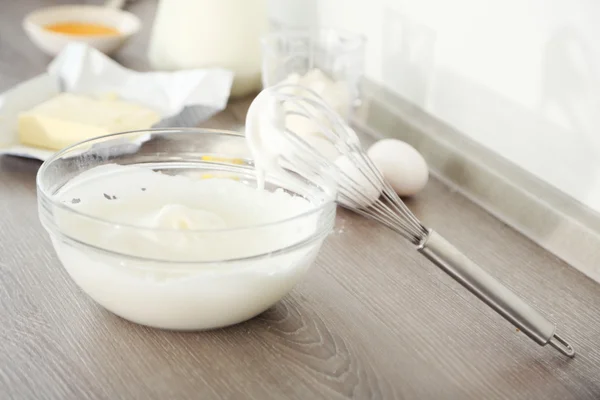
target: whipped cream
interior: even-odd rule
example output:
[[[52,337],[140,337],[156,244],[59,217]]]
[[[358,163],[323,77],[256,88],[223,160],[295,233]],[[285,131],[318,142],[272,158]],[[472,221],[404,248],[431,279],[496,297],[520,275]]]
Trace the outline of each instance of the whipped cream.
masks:
[[[318,104],[318,97],[298,86],[279,86],[262,91],[254,100],[249,108],[246,118],[246,141],[254,160],[260,188],[266,175],[274,177],[291,177],[285,170],[292,171],[308,179],[318,183],[336,180],[342,195],[337,198],[340,203],[350,208],[367,208],[376,202],[382,193],[384,185],[380,177],[364,163],[360,141],[356,133],[346,124],[335,118],[334,111]]]
[[[63,264],[76,283],[97,302],[116,314],[132,321],[159,328],[192,330],[213,328],[237,323],[255,316],[279,300],[300,280],[314,259],[324,238],[317,234],[321,215],[305,214],[318,206],[303,198],[291,195],[282,190],[272,192],[251,187],[238,180],[221,178],[201,179],[184,176],[185,171],[174,169],[179,175],[160,174],[145,167],[106,165],[91,169],[73,179],[54,196],[65,206],[54,208],[53,219],[57,229],[50,229],[53,243]]]

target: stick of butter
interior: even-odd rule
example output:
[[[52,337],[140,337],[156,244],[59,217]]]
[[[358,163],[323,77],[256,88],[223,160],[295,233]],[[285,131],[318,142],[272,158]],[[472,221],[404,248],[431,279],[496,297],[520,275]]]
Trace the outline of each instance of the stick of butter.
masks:
[[[161,119],[159,114],[151,109],[135,104],[113,98],[95,98],[68,93],[62,93],[26,112],[20,114],[18,120],[18,135],[21,143],[30,146],[55,150],[71,145],[80,141],[104,135],[126,131],[150,128]]]

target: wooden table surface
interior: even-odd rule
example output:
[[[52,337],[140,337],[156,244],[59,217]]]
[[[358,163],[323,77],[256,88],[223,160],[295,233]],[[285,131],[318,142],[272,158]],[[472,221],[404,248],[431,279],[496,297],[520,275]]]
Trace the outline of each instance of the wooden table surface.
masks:
[[[135,325],[113,315],[93,303],[72,282],[60,264],[37,217],[35,183],[39,162],[6,156],[0,158],[0,399],[336,399],[340,398],[457,399],[600,399],[600,286],[433,178],[424,192],[408,204],[425,223],[434,227],[559,325],[559,331],[577,347],[578,356],[569,360],[549,347],[540,348],[430,264],[396,234],[341,209],[334,229],[307,278],[276,306],[251,321],[225,329],[196,333],[165,332]],[[3,1],[0,13],[0,91],[41,72],[49,60],[38,52],[21,31],[20,22],[26,12],[52,1]],[[142,1],[131,6],[132,11],[144,17],[145,31],[121,52],[117,59],[128,66],[145,69],[144,50],[154,2]],[[234,101],[230,107],[205,125],[215,127],[240,127],[248,101]]]

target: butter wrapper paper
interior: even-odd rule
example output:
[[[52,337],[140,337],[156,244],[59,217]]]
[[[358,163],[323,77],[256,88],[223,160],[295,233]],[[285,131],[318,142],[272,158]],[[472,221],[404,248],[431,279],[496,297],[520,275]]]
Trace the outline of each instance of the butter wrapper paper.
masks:
[[[220,68],[186,70],[171,72],[138,72],[125,68],[100,52],[83,44],[73,43],[66,47],[48,66],[47,72],[22,83],[0,95],[0,154],[6,154],[42,160],[49,158],[54,152],[50,150],[35,148],[20,144],[18,140],[17,125],[19,113],[26,111],[62,92],[68,92],[85,95],[100,96],[109,94],[153,109],[161,115],[162,119],[155,127],[192,127],[209,118],[226,107],[233,78],[233,72]],[[137,141],[137,146],[149,139],[151,135],[143,135]]]

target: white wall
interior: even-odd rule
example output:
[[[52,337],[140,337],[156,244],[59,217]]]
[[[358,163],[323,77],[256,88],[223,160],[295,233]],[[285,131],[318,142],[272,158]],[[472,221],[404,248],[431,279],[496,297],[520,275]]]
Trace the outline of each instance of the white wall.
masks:
[[[319,24],[362,32],[368,37],[367,58],[367,77],[395,91],[484,145],[600,212],[600,1],[593,0],[318,0]]]

